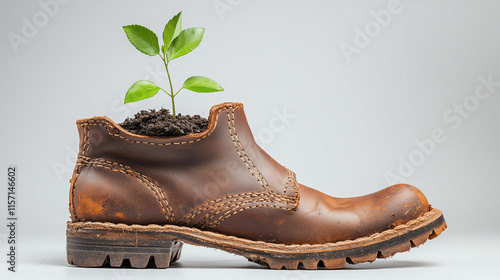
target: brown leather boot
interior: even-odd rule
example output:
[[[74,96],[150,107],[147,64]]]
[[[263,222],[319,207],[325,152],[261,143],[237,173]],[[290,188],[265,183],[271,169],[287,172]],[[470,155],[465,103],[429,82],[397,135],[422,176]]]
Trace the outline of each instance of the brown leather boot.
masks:
[[[366,196],[350,198],[335,198],[297,183],[295,174],[274,160],[256,144],[246,120],[242,103],[225,103],[213,107],[210,112],[208,129],[202,133],[178,137],[147,137],[130,133],[106,117],[96,117],[77,121],[80,138],[79,156],[71,182],[70,197],[71,222],[67,223],[67,257],[70,264],[87,267],[111,266],[120,267],[127,258],[134,269],[154,266],[164,269],[179,258],[183,242],[220,249],[243,256],[251,261],[267,265],[274,269],[288,269],[325,267],[329,269],[344,267],[346,263],[359,263],[387,257],[405,251],[439,235],[447,226],[440,210],[431,207],[420,190],[410,185],[396,185]]]

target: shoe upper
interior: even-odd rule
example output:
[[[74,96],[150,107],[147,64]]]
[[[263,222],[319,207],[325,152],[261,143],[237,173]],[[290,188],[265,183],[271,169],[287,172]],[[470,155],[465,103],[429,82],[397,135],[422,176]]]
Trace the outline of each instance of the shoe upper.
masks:
[[[78,161],[71,181],[70,196],[70,209],[72,221],[85,221],[136,224],[170,224],[192,227],[253,240],[285,244],[318,244],[358,238],[387,230],[416,218],[431,209],[421,190],[409,185],[396,185],[366,196],[350,198],[335,198],[297,183],[296,174],[278,163],[257,145],[247,122],[242,103],[224,103],[211,108],[208,128],[205,132],[178,137],[149,137],[130,133],[106,117],[97,117],[77,121],[80,138]]]

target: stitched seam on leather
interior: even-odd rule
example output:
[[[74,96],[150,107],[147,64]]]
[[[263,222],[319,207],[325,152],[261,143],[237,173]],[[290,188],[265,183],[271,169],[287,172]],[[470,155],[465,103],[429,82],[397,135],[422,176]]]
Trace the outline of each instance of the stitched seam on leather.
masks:
[[[158,182],[151,178],[147,176],[141,174],[135,171],[128,166],[114,162],[101,159],[93,159],[87,166],[99,167],[115,172],[117,172],[132,176],[150,188],[150,189],[154,194],[158,201],[167,220],[168,221],[174,221],[174,214],[172,209],[168,202],[164,193],[161,188],[158,187]]]
[[[265,188],[274,193],[274,191],[270,187],[267,181],[260,172],[253,162],[246,153],[246,152],[242,145],[236,132],[234,108],[230,110],[226,110],[228,117],[228,125],[230,134],[238,154],[247,167],[247,168],[251,173],[254,178],[256,178],[259,183]],[[291,179],[293,182],[293,188],[296,194],[292,197],[297,197],[298,193],[298,189],[296,185],[295,174],[288,169],[288,175],[287,184]],[[287,187],[285,184],[285,191]]]
[[[218,218],[214,221],[207,224],[206,225],[207,228],[211,228],[216,226],[231,216],[243,211],[246,210],[254,208],[262,207],[279,208],[277,209],[291,210],[288,208],[273,204],[258,204],[256,205],[248,206],[240,209],[236,208],[234,208],[239,210],[234,210],[233,212],[229,211],[224,214]],[[240,206],[242,205],[237,205]]]
[[[298,205],[300,197],[299,187],[296,178],[296,174],[292,171],[291,171],[293,174],[293,180],[292,187],[294,191],[294,196],[292,197],[296,197],[296,205],[293,207],[298,207]]]
[[[225,201],[216,205],[205,215],[197,225],[202,227],[206,224],[210,222],[215,216],[222,212],[240,205],[244,203],[253,202],[263,202],[261,203],[267,202],[271,203],[274,202],[283,203],[288,205],[288,201],[276,194],[267,192],[261,192],[254,195],[241,196],[237,198]]]
[[[236,207],[238,207],[242,204],[247,203],[283,203],[289,207],[280,206],[281,209],[291,210],[289,201],[283,201],[283,198],[279,195],[274,193],[268,194],[270,193],[263,193],[262,198],[254,197],[247,200],[238,202],[239,201],[231,201],[225,205],[221,205],[221,208],[217,211],[211,211],[211,214],[207,213],[203,221],[203,224],[208,224],[212,223],[211,220],[215,217],[221,212],[225,211],[229,212]]]
[[[268,205],[265,203],[274,203],[279,202],[275,200],[279,196],[272,196],[270,197],[266,197],[266,199],[258,198],[254,198],[242,201],[236,202],[226,206],[214,213],[209,217],[201,223],[197,224],[201,227],[212,227],[220,223],[228,217],[237,213],[244,210],[249,209],[248,207],[239,211],[235,210],[243,205],[253,203],[261,203],[257,205]],[[279,205],[272,204],[272,207],[286,210],[290,210],[289,206],[287,207]],[[214,219],[220,212],[224,212],[224,213],[214,220]]]
[[[294,205],[295,201],[295,197],[282,196],[273,192],[272,193],[266,192],[250,192],[233,195],[228,195],[224,197],[215,199],[192,211],[183,218],[180,222],[180,224],[187,224],[196,216],[205,211],[209,210],[209,208],[213,207],[205,216],[202,220],[209,218],[210,219],[209,215],[218,209],[222,207],[227,208],[227,205],[235,201],[240,200],[247,198],[264,197],[268,198],[267,202],[270,202],[269,198],[273,198],[273,201],[280,202],[289,205]]]
[[[70,209],[70,213],[73,220],[78,220],[78,219],[74,205],[75,196],[74,193],[76,183],[79,174],[76,171],[77,166],[75,169],[71,183],[70,190],[70,201],[69,205]]]
[[[100,126],[106,128],[107,133],[112,136],[118,137],[124,140],[135,143],[147,144],[151,145],[162,146],[175,145],[188,144],[192,143],[197,142],[209,136],[215,129],[217,125],[218,119],[218,115],[222,110],[230,108],[241,108],[243,105],[232,105],[228,106],[225,106],[218,109],[215,113],[216,118],[215,122],[210,131],[209,131],[201,137],[188,141],[179,142],[159,143],[152,142],[139,140],[135,140],[127,138],[123,136],[118,133],[114,133],[110,131],[113,127],[106,121],[102,120],[90,120],[84,123],[77,124],[77,126],[91,126],[89,125]]]
[[[211,228],[219,224],[231,216],[245,210],[253,208],[262,207],[269,207],[287,210],[289,211],[294,210],[298,203],[298,195],[296,198],[297,200],[293,200],[294,197],[289,199],[290,203],[285,203],[288,207],[272,204],[272,205],[265,204],[261,204],[250,207],[246,207],[238,210],[236,210],[231,213],[231,209],[233,210],[244,204],[249,203],[280,203],[284,196],[274,193],[264,193],[267,199],[257,199],[249,200],[238,202],[232,203],[234,204],[224,206],[224,207],[213,214],[208,216],[209,212],[196,226]],[[215,220],[210,221],[221,212],[226,210],[230,209]],[[297,188],[294,184],[293,189]]]
[[[288,210],[292,210],[298,205],[298,188],[296,185],[295,174],[288,169],[287,168],[288,175],[287,182],[285,186],[285,193],[289,184],[293,184],[293,188],[295,192],[294,196],[281,195],[274,192],[270,187],[268,183],[257,168],[253,162],[248,156],[239,139],[236,130],[234,116],[235,109],[231,107],[231,110],[226,110],[228,117],[228,127],[230,135],[236,150],[240,158],[244,163],[252,175],[267,191],[267,193],[258,193],[265,199],[253,200],[251,201],[254,202],[269,203],[282,202],[291,207],[284,207],[280,206],[274,208],[278,208]],[[181,220],[181,224],[187,224],[196,216],[212,207],[205,215],[197,225],[212,224],[211,220],[221,212],[231,208],[242,204],[243,202],[235,203],[251,196],[242,193],[241,195],[229,196],[214,200],[197,209],[192,211]],[[217,205],[218,202],[228,198],[234,198],[223,202]],[[216,223],[218,224],[228,217],[221,220]],[[239,212],[239,211],[229,215],[230,216]]]
[[[261,193],[255,192],[249,192],[247,193],[243,193],[232,195],[227,195],[223,197],[215,199],[206,203],[198,208],[193,210],[189,213],[183,218],[181,219],[180,223],[182,224],[186,224],[190,222],[195,216],[207,210],[211,207],[215,205],[219,202],[229,199],[233,200],[243,196],[248,196],[257,195]],[[222,204],[226,203],[228,202],[222,202],[224,203]]]
[[[205,227],[206,224],[209,223],[212,218],[217,215],[221,212],[225,210],[248,202],[249,201],[265,201],[266,196],[265,198],[260,192],[259,195],[255,197],[240,197],[236,199],[219,204],[215,207],[211,209],[210,210],[195,226],[195,227],[199,227],[201,228]],[[258,197],[262,197],[259,200]]]
[[[133,231],[164,230],[168,233],[168,227],[175,227],[184,230],[204,234],[216,239],[231,240],[258,245],[263,245],[267,248],[279,249],[286,248],[318,248],[331,249],[330,246],[338,246],[351,244],[355,242],[362,242],[371,239],[382,237],[386,235],[390,235],[398,231],[403,230],[416,224],[423,222],[435,213],[438,209],[433,209],[410,221],[405,224],[402,224],[395,227],[369,236],[365,236],[351,240],[345,240],[334,242],[315,244],[283,244],[252,240],[234,236],[230,236],[214,232],[201,230],[196,228],[171,225],[158,225],[154,224],[146,225],[141,225],[135,224],[131,225],[110,223],[111,222],[68,222],[67,225],[69,229],[89,228],[107,230],[114,230],[118,229],[123,230]]]
[[[72,217],[76,220],[78,220],[78,218],[76,214],[76,210],[74,206],[74,202],[75,198],[74,194],[77,180],[83,167],[82,163],[79,158],[87,158],[86,155],[88,154],[89,144],[89,132],[88,127],[84,126],[83,129],[83,142],[82,149],[79,153],[76,165],[75,166],[74,172],[71,183],[70,188],[70,213]]]
[[[286,193],[286,192],[290,184],[292,184],[296,183],[295,180],[295,175],[291,170],[287,169],[288,173],[288,178],[283,192],[284,192],[285,195]]]
[[[248,156],[240,141],[236,131],[234,119],[234,109],[233,107],[230,114],[230,110],[226,110],[228,117],[228,126],[230,135],[233,142],[235,146],[237,152],[240,158],[245,164],[252,175],[261,185],[261,186],[270,191],[272,191],[268,183]]]
[[[153,192],[157,198],[167,219],[173,221],[174,217],[173,211],[166,198],[166,196],[163,191],[159,186],[159,183],[155,180],[149,177],[139,173],[128,166],[114,162],[109,161],[101,159],[95,159],[89,164],[98,167],[102,167],[107,168],[94,163],[96,162],[100,162],[103,164],[107,164],[115,167],[118,169],[109,169],[112,171],[118,172],[130,175],[139,180],[148,186]]]
[[[90,144],[89,146],[90,133],[88,127],[84,127],[84,137],[83,150],[82,155],[87,157],[89,149]]]

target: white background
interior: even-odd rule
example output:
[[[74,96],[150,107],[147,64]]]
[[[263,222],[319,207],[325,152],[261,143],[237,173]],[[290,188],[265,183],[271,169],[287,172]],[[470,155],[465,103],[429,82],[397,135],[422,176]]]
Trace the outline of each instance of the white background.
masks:
[[[401,1],[398,10],[384,26],[376,23],[373,14],[387,9],[389,1],[251,1],[245,0],[173,1],[73,1],[51,7],[50,15],[39,5],[53,1],[2,1],[0,5],[1,90],[0,115],[2,180],[6,180],[7,165],[18,166],[19,277],[130,279],[169,277],[266,277],[290,279],[327,278],[385,278],[468,279],[472,277],[495,278],[493,270],[500,246],[498,215],[500,156],[500,86],[493,87],[489,96],[480,101],[473,96],[481,77],[500,81],[500,1]],[[199,26],[207,28],[201,46],[190,54],[170,63],[176,89],[190,75],[210,76],[225,88],[224,93],[204,94],[182,92],[176,99],[178,113],[207,115],[211,106],[224,101],[244,102],[247,117],[257,139],[275,159],[295,172],[300,182],[334,196],[356,196],[373,192],[390,185],[387,173],[397,174],[402,161],[411,161],[411,155],[422,155],[416,142],[430,138],[435,129],[443,130],[445,140],[423,157],[413,158],[414,171],[402,176],[403,181],[418,186],[433,205],[444,212],[450,228],[439,238],[412,252],[339,271],[300,272],[269,271],[242,258],[211,250],[186,246],[179,264],[168,270],[146,270],[83,269],[67,266],[65,259],[65,222],[69,220],[68,190],[78,142],[75,120],[104,114],[119,122],[141,109],[170,107],[170,101],[165,94],[131,105],[122,105],[123,95],[132,83],[145,77],[166,86],[160,59],[141,54],[129,43],[121,26],[140,23],[160,35],[166,22],[182,9],[184,28]],[[363,29],[372,26],[368,44],[356,45],[356,28]],[[1,189],[0,219],[6,221],[6,188]],[[2,256],[6,253],[6,226],[0,226]],[[358,47],[359,52],[346,57],[340,45]],[[465,101],[466,113],[462,116],[452,110]],[[0,273],[12,278],[13,274],[6,271],[6,262],[0,261]],[[35,25],[36,31],[22,35],[27,22]],[[18,46],[11,42],[12,34],[25,38]],[[278,116],[284,111],[294,116],[283,123]]]

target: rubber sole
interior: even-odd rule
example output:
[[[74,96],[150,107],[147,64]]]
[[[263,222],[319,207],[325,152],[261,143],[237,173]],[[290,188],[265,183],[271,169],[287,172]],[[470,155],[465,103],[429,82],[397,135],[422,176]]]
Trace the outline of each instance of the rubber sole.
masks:
[[[320,268],[333,269],[343,268],[348,263],[355,264],[365,262],[371,262],[379,258],[387,258],[399,252],[404,252],[440,235],[447,227],[442,212],[437,209],[433,209],[418,218],[407,223],[385,231],[353,240],[340,241],[335,243],[290,245],[270,243],[239,238],[193,228],[170,225],[135,225],[89,222],[67,223],[67,255],[68,263],[83,267],[103,267],[101,266],[144,268],[149,267],[166,268],[179,259],[183,242],[190,244],[220,249],[245,257],[251,261],[268,266],[273,269],[316,269]]]

